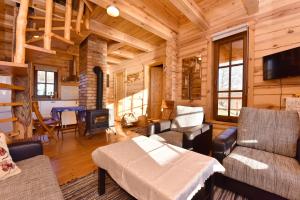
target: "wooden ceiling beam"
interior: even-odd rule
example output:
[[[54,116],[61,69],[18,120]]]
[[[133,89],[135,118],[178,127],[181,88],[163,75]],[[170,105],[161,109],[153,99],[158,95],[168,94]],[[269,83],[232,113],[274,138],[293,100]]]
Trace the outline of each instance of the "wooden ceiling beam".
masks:
[[[127,45],[126,44],[122,42],[118,43],[112,44],[108,46],[108,53],[110,53],[123,47]]]
[[[83,0],[83,1],[91,13],[93,11],[95,7],[92,3],[87,0]]]
[[[179,10],[193,23],[198,26],[201,30],[205,30],[208,29],[209,25],[208,21],[206,20],[202,11],[194,0],[168,0]]]
[[[149,15],[142,10],[125,1],[100,0],[88,0],[90,1],[101,7],[106,9],[109,5],[113,4],[120,9],[120,16],[129,21],[137,25],[154,34],[166,40],[168,40],[172,38],[172,30],[157,20],[153,17]]]
[[[245,8],[248,15],[251,15],[256,13],[257,11],[258,13],[259,5],[259,0],[241,0]]]
[[[95,20],[91,20],[90,23],[90,31],[93,32],[93,33],[112,40],[124,43],[125,44],[144,51],[149,52],[155,49],[155,46],[151,44],[145,42],[132,36],[122,32],[109,26],[103,24]]]
[[[119,64],[120,63],[124,60],[112,57],[107,57],[106,59],[107,63]]]
[[[123,50],[117,50],[113,51],[109,54],[114,55],[128,59],[133,59],[136,55],[136,54],[129,51]]]
[[[81,33],[80,32],[81,26],[81,21],[83,16],[84,8],[84,4],[83,0],[79,0],[79,5],[77,18],[76,25],[75,29],[77,34]]]

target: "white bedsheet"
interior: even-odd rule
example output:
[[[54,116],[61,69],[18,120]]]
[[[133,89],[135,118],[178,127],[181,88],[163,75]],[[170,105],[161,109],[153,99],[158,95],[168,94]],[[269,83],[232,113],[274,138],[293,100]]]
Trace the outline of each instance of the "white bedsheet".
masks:
[[[219,172],[224,173],[225,169],[216,159],[180,148],[175,146],[159,142],[144,136],[140,136],[130,140],[113,144],[98,148],[92,153],[92,158],[96,165],[106,170],[110,175],[120,186],[137,199],[142,200],[176,200],[191,199],[204,184],[207,179],[215,172]]]

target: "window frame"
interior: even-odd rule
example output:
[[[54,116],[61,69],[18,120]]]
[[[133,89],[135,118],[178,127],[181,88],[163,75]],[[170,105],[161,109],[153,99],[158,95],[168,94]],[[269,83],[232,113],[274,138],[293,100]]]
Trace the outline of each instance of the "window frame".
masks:
[[[213,115],[215,120],[220,121],[228,122],[232,122],[236,123],[238,121],[238,117],[228,116],[224,116],[218,115],[218,95],[219,91],[218,90],[219,70],[220,68],[224,68],[228,67],[229,69],[229,87],[228,91],[224,91],[224,92],[228,92],[228,108],[229,108],[228,112],[230,112],[230,102],[232,98],[231,97],[231,92],[242,92],[242,107],[246,106],[247,105],[248,85],[247,87],[248,81],[247,83],[248,78],[247,73],[248,75],[248,34],[247,32],[243,32],[215,41],[214,44],[214,59],[213,57],[214,63],[214,74],[213,78],[214,76],[213,82],[214,80],[213,103]],[[232,44],[235,40],[236,41],[243,39],[243,85],[242,90],[231,90],[231,71],[232,67],[238,66],[241,64],[236,64],[232,65],[231,63],[232,59]],[[219,62],[220,46],[230,42],[230,61],[229,59],[230,64],[228,66],[224,67],[219,67]]]
[[[34,95],[36,99],[44,100],[51,99],[57,99],[58,97],[58,72],[56,71],[44,69],[39,69],[35,68],[34,73]],[[38,95],[38,76],[38,71],[42,71],[46,72],[45,75],[45,79],[46,77],[45,83],[41,83],[44,84],[45,84],[45,95]],[[54,94],[53,96],[47,95],[46,96],[46,92],[47,84],[54,84]],[[54,83],[47,83],[47,72],[53,72],[54,74]]]

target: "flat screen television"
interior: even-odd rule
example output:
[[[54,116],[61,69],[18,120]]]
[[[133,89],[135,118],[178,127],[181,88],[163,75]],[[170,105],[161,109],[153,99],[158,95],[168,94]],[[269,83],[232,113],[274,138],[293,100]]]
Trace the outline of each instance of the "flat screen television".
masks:
[[[263,57],[263,79],[266,80],[277,79],[287,77],[296,76],[300,76],[300,47],[299,47],[297,48],[296,48],[281,52]]]

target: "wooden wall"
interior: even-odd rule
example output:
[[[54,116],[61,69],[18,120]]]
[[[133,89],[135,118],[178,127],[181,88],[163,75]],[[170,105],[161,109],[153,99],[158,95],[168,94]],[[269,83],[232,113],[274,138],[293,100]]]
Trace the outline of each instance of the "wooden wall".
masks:
[[[248,94],[248,106],[276,109],[280,108],[284,109],[284,98],[300,92],[300,77],[282,79],[282,98],[280,107],[280,97],[281,89],[279,80],[263,81],[262,57],[271,54],[300,46],[300,1],[288,0],[283,1],[277,0],[270,0],[260,1],[259,12],[251,16],[247,16],[241,6],[240,1],[236,0],[232,0],[227,3],[220,1],[220,5],[213,4],[215,7],[206,11],[206,15],[211,27],[208,31],[202,33],[190,23],[183,24],[180,28],[179,39],[179,51],[178,70],[181,71],[182,59],[186,57],[195,56],[202,56],[202,91],[201,100],[187,101],[181,99],[181,88],[178,88],[177,93],[178,104],[198,105],[204,106],[208,117],[212,120],[212,80],[213,74],[212,70],[213,64],[212,60],[213,56],[212,48],[213,44],[211,40],[212,34],[240,24],[249,24],[249,37]],[[177,81],[181,82],[181,74],[178,73]]]
[[[207,18],[211,26],[206,32],[202,33],[191,23],[186,23],[181,25],[178,37],[178,43],[179,49],[177,70],[181,72],[182,59],[187,57],[196,56],[202,57],[202,73],[201,100],[190,101],[181,99],[181,88],[177,88],[176,96],[177,104],[200,106],[204,106],[207,118],[215,123],[215,135],[230,126],[235,124],[224,123],[220,123],[213,120],[212,106],[213,96],[212,98],[213,86],[213,50],[212,34],[222,31],[228,28],[242,24],[248,24],[249,28],[249,34],[248,43],[249,47],[248,72],[248,106],[254,107],[274,109],[285,109],[285,97],[292,96],[293,94],[300,93],[300,77],[282,79],[282,90],[278,80],[263,81],[263,74],[262,57],[264,56],[300,46],[300,2],[295,0],[268,0],[260,1],[259,12],[251,16],[247,16],[239,0],[232,0],[225,2],[223,1],[210,5],[214,7],[204,9]],[[177,80],[181,86],[181,73],[177,73]]]

